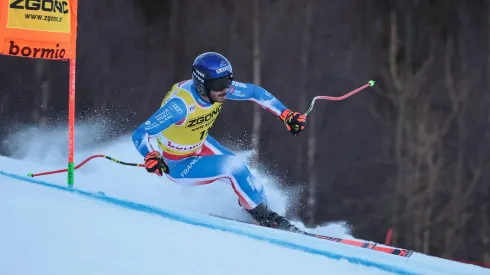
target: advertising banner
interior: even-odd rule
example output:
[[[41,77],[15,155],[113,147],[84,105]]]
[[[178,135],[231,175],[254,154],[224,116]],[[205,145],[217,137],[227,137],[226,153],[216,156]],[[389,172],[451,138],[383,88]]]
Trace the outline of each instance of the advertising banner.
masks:
[[[14,56],[45,59],[66,60],[75,58],[76,48],[77,22],[77,0],[0,0],[0,54]]]

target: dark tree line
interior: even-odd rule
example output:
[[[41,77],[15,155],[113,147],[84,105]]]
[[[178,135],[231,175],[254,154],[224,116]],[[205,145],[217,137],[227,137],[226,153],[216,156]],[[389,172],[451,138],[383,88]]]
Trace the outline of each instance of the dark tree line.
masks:
[[[387,228],[394,228],[394,244],[434,255],[490,262],[490,169],[489,122],[490,110],[490,1],[414,0],[275,1],[177,0],[162,1],[108,0],[79,1],[79,19],[77,79],[77,114],[80,119],[103,114],[116,123],[115,135],[127,134],[154,112],[173,83],[190,78],[190,64],[197,55],[206,51],[217,51],[228,57],[232,63],[237,80],[259,84],[267,89],[293,110],[306,111],[312,98],[317,95],[339,96],[374,79],[378,85],[347,100],[338,102],[318,101],[308,120],[307,130],[294,138],[275,117],[249,103],[227,101],[211,134],[222,141],[238,138],[247,141],[248,148],[258,149],[257,159],[282,179],[281,184],[303,187],[299,206],[292,208],[309,226],[332,220],[347,220],[355,226],[357,236],[382,242]],[[0,135],[6,135],[13,123],[48,124],[64,118],[67,111],[68,64],[64,63],[2,56],[0,61]],[[8,148],[0,148],[3,154],[9,154]]]

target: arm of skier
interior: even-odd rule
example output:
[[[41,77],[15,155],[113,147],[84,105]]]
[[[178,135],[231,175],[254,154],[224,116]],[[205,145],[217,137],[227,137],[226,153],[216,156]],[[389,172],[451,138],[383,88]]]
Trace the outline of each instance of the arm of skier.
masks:
[[[294,112],[287,108],[284,104],[265,89],[259,86],[252,84],[233,81],[231,91],[227,94],[227,98],[233,100],[249,100],[255,102],[263,108],[276,115],[279,119],[285,123],[287,129],[294,135],[296,135],[304,129],[306,124],[306,116],[298,112]]]
[[[155,173],[160,176],[164,173],[168,173],[169,171],[168,167],[161,156],[158,150],[158,145],[155,137],[170,126],[184,120],[187,115],[187,108],[185,103],[182,99],[176,98],[171,98],[145,122],[138,127],[132,134],[132,140],[134,145],[138,151],[145,159],[145,167],[149,173]]]

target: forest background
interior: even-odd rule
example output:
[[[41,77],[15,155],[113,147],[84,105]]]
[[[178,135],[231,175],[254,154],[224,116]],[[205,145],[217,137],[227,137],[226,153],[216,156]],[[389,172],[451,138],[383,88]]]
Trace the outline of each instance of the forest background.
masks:
[[[227,145],[238,139],[243,145],[241,149],[254,149],[257,153],[253,163],[263,165],[281,184],[301,189],[294,212],[309,226],[344,219],[354,226],[357,237],[382,242],[388,229],[393,228],[393,244],[433,255],[490,263],[490,147],[488,143],[490,135],[490,1],[422,0],[305,0],[301,1],[285,0],[205,0],[85,0],[79,2],[79,22],[76,96],[78,121],[103,118],[111,121],[111,132],[100,138],[100,143],[130,133],[159,107],[161,100],[172,84],[190,78],[190,67],[196,55],[208,51],[221,52],[232,62],[236,80],[261,85],[294,111],[305,112],[315,95],[339,96],[374,79],[377,85],[341,102],[318,101],[308,120],[306,130],[296,137],[292,136],[274,116],[250,103],[228,101],[210,134]],[[68,95],[68,63],[0,56],[0,136],[3,140],[22,125],[46,126],[66,123]],[[14,150],[3,141],[0,145],[0,154],[12,155]]]

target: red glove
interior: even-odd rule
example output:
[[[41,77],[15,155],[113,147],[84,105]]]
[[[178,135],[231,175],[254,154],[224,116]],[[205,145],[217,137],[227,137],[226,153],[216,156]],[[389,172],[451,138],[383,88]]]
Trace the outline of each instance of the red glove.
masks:
[[[169,168],[162,157],[158,151],[154,151],[149,153],[148,153],[145,158],[145,167],[148,172],[157,174],[158,176],[162,176],[164,172],[165,173],[168,174],[169,172]]]
[[[292,112],[291,110],[287,109],[283,111],[279,118],[284,121],[285,124],[287,129],[295,136],[305,128],[306,122],[306,117],[305,115],[298,112]]]

